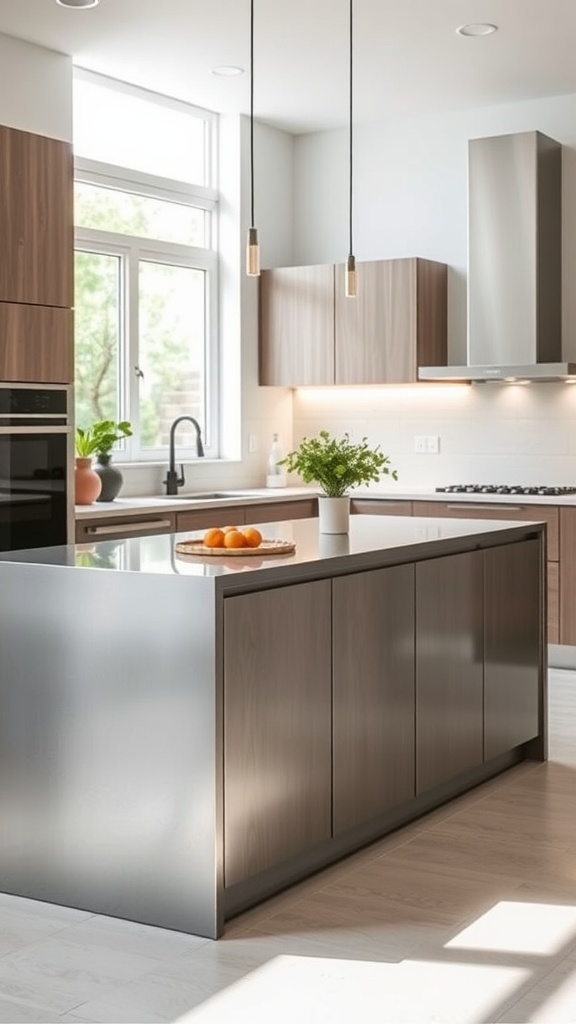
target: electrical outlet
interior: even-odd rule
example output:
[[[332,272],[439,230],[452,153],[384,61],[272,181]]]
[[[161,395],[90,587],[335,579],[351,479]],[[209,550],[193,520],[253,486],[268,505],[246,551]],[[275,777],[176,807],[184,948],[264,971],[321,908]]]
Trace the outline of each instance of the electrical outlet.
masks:
[[[258,440],[257,435],[253,434],[249,434],[248,441],[248,450],[249,454],[255,454],[258,450]]]
[[[428,435],[426,439],[426,449],[427,453],[439,453],[439,436],[435,435]]]
[[[426,453],[427,449],[427,440],[426,436],[422,435],[418,435],[414,437],[414,453]]]

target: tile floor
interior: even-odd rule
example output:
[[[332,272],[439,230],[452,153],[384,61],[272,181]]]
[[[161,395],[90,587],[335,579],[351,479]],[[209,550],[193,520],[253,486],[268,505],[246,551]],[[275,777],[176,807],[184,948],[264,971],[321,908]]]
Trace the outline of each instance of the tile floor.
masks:
[[[66,908],[0,895],[0,1022],[108,1022],[184,1022],[190,1024],[350,1024],[389,1024],[395,1022],[482,1024],[489,1022],[576,1022],[576,672],[550,671],[551,758],[546,764],[526,763],[234,920],[218,942],[97,916]]]

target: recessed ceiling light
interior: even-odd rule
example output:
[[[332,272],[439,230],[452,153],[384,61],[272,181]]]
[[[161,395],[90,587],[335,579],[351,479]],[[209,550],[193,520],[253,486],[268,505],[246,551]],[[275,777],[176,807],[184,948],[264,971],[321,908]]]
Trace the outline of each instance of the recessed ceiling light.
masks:
[[[99,0],[56,0],[56,3],[63,7],[77,9],[85,9],[94,7],[98,5]]]
[[[462,36],[473,37],[483,36],[491,34],[497,31],[498,26],[490,23],[473,23],[463,25],[456,29],[456,32]]]
[[[244,69],[240,67],[236,66],[218,66],[213,68],[212,69],[212,73],[219,76],[226,77],[231,77],[240,75],[244,73]]]

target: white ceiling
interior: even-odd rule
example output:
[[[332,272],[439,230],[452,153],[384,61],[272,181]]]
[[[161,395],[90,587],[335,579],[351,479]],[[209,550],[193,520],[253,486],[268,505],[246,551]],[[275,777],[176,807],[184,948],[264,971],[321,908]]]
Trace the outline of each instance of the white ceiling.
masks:
[[[576,0],[354,0],[355,46],[354,121],[388,119],[576,92]],[[210,72],[214,65],[249,65],[249,0],[101,0],[97,8],[82,10],[64,9],[53,0],[0,0],[0,31],[71,55],[76,64],[223,112],[249,112],[249,75],[220,79]],[[254,110],[257,118],[296,133],[346,125],[348,121],[348,0],[255,0],[255,49]],[[500,31],[485,38],[463,38],[454,31],[461,24],[480,21],[496,23]]]

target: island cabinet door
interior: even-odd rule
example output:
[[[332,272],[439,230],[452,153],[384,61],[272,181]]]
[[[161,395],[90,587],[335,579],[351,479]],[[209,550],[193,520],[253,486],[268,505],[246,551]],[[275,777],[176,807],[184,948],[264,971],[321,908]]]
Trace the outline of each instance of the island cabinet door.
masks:
[[[334,834],[338,835],[375,818],[415,796],[414,735],[415,692],[414,688],[414,566],[409,564],[337,578],[333,581],[333,808]]]
[[[416,564],[416,769],[418,794],[428,791],[481,764],[483,760],[483,552],[475,551],[431,560]]]
[[[537,736],[540,731],[541,710],[539,701],[541,670],[539,654],[543,631],[543,610],[541,549],[538,540],[528,540],[524,543],[507,545],[485,551],[485,714],[485,759],[488,760]]]
[[[224,855],[225,886],[232,886],[291,859],[331,837],[331,584],[328,579],[226,598],[224,604]]]

